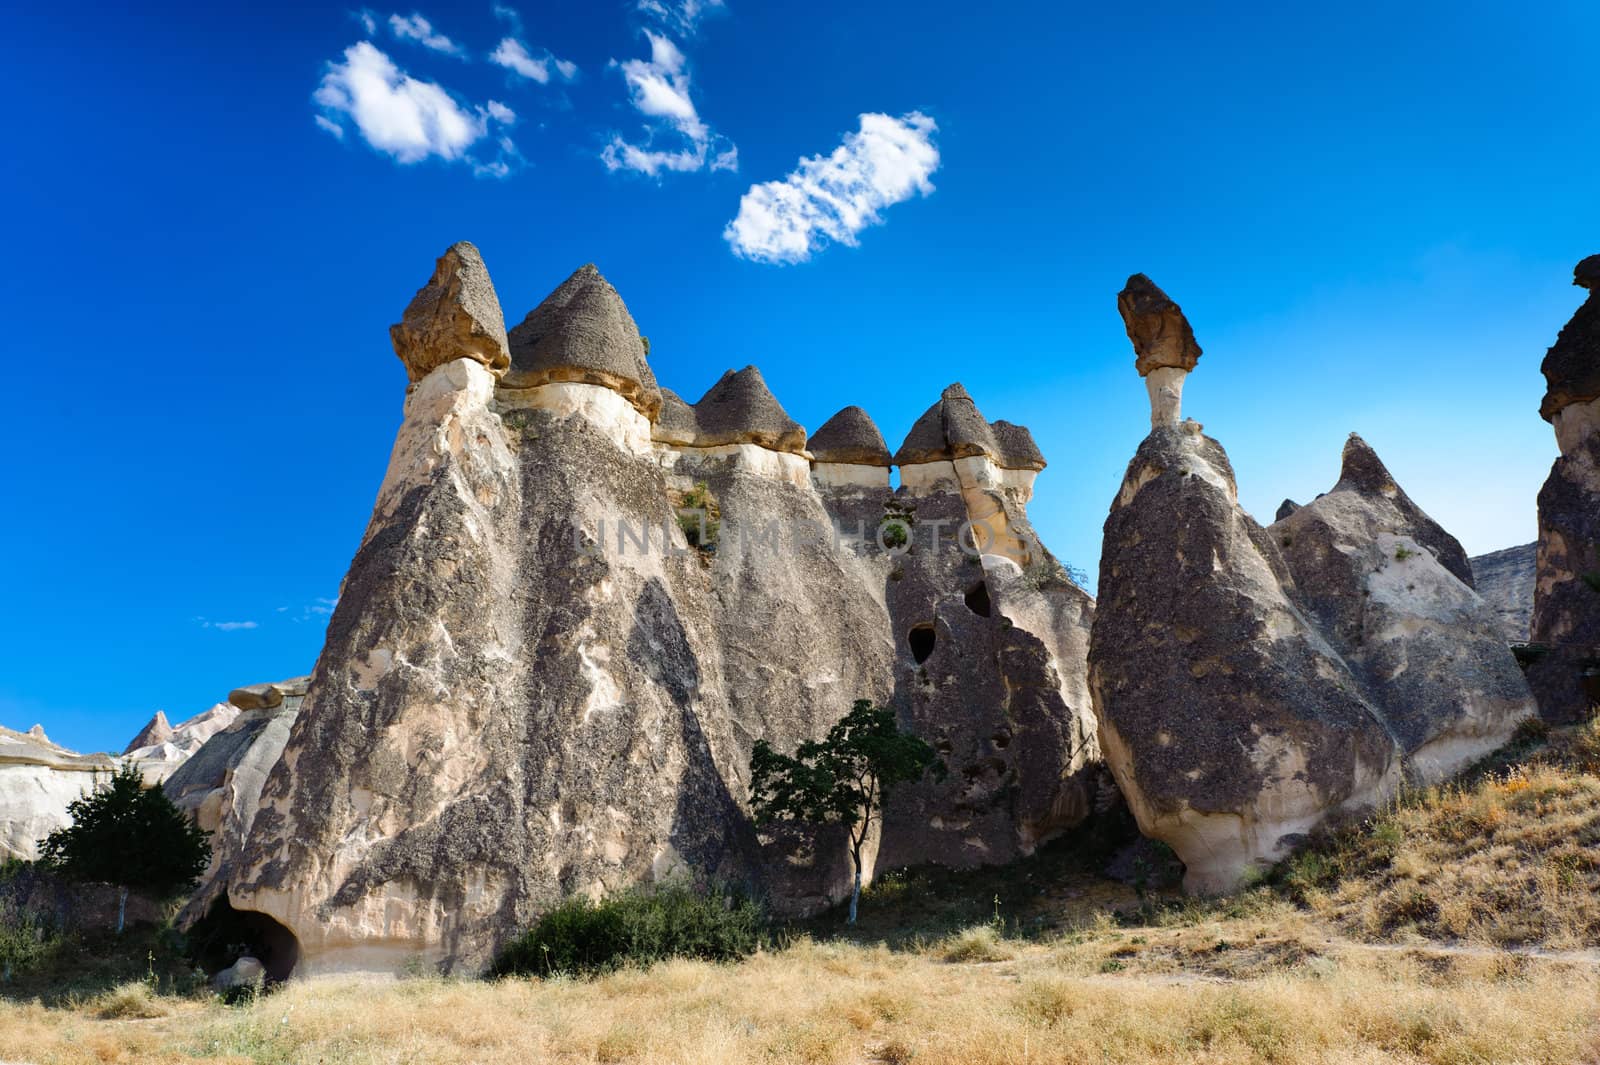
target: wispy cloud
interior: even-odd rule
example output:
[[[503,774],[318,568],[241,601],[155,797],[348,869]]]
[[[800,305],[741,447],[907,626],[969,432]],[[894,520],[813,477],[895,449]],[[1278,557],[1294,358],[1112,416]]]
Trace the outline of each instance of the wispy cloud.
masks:
[[[542,84],[548,84],[552,76],[552,67],[561,80],[572,81],[579,71],[575,63],[558,58],[547,50],[541,55],[534,55],[527,45],[515,37],[504,37],[488,57],[492,62],[511,71],[518,76]]]
[[[375,13],[368,9],[363,9],[351,12],[351,16],[362,25],[367,35],[372,37],[377,31],[377,19]]]
[[[368,144],[403,164],[417,163],[431,156],[469,163],[475,172],[504,177],[493,168],[499,162],[508,173],[511,165],[504,155],[502,138],[493,142],[501,148],[500,155],[487,163],[468,150],[490,134],[492,124],[500,124],[495,110],[510,111],[494,100],[481,107],[466,106],[436,82],[420,81],[401,70],[390,57],[366,40],[345,49],[343,61],[330,61],[313,99],[321,109],[319,125],[339,136],[352,124]]]
[[[227,632],[255,629],[259,627],[257,622],[253,620],[241,621],[212,621],[203,617],[194,618],[202,628],[211,629]]]
[[[699,115],[691,97],[691,81],[684,54],[668,37],[646,30],[651,47],[651,58],[614,62],[625,79],[634,108],[648,120],[644,143],[634,144],[615,133],[600,155],[608,170],[628,169],[654,176],[664,171],[692,172],[707,168],[737,170],[737,149],[727,138],[713,132]],[[656,146],[659,137],[680,138],[680,145],[665,150]]]
[[[859,231],[882,222],[881,210],[919,194],[925,196],[935,189],[929,179],[940,163],[940,154],[931,137],[938,130],[934,120],[918,111],[896,118],[880,113],[861,114],[859,130],[846,135],[842,144],[829,155],[801,159],[796,169],[783,179],[754,185],[741,199],[738,214],[726,227],[723,235],[737,255],[756,261],[781,264],[803,262],[832,242],[855,247]]]
[[[391,14],[388,21],[391,30],[396,38],[417,43],[428,49],[445,54],[465,58],[464,50],[448,37],[435,31],[429,20],[419,13],[415,12],[409,16]]]
[[[700,21],[709,13],[725,10],[724,0],[637,0],[636,9],[643,15],[686,36],[693,35],[697,31]]]

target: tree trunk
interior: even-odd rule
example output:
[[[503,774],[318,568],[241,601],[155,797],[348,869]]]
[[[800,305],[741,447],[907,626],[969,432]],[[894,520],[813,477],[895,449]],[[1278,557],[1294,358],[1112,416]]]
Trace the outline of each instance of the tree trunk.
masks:
[[[847,925],[856,925],[858,906],[862,883],[862,864],[860,852],[861,843],[853,841],[852,854],[854,873],[854,879],[847,920]]]
[[[126,903],[128,895],[128,889],[125,887],[119,887],[119,905],[116,932],[120,936],[124,930]]]

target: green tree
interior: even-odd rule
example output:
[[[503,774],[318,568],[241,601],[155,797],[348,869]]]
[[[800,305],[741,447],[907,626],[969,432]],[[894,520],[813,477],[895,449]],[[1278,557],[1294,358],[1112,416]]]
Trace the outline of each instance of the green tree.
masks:
[[[127,764],[96,790],[68,804],[73,823],[52,833],[40,843],[42,860],[52,869],[71,880],[111,884],[119,887],[118,935],[123,931],[127,898],[130,890],[159,899],[174,898],[191,888],[210,862],[209,836],[167,798],[160,788],[145,787],[141,772]]]
[[[946,769],[926,742],[897,728],[893,711],[873,704],[871,700],[856,700],[850,713],[832,727],[823,741],[801,743],[793,757],[775,752],[765,740],[755,742],[751,760],[751,795],[758,824],[782,821],[844,825],[849,835],[855,877],[847,923],[856,922],[862,878],[862,852],[872,821],[877,818],[893,786],[918,780],[931,769],[936,779],[944,778]]]

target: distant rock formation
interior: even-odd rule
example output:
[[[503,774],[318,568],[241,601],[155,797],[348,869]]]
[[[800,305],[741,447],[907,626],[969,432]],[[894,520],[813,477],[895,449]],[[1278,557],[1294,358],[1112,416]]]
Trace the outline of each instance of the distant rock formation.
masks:
[[[115,761],[106,754],[81,755],[51,742],[41,726],[36,725],[26,733],[0,727],[0,861],[15,858],[30,862],[38,857],[38,842],[51,832],[70,824],[67,805],[95,788],[115,771]]]
[[[1300,508],[1286,501],[1277,523],[1264,530],[1239,507],[1233,471],[1221,446],[1190,420],[1174,426],[1159,417],[1129,466],[1107,521],[1089,663],[1102,749],[1145,834],[1168,842],[1187,864],[1186,885],[1196,891],[1222,891],[1284,856],[1304,834],[1380,803],[1403,778],[1434,781],[1500,745],[1532,710],[1530,696],[1490,609],[1469,586],[1473,576],[1459,544],[1409,500],[1368,445],[1354,435],[1346,445],[1341,479],[1334,489]],[[1143,304],[1118,297],[1137,349],[1152,336],[1193,337],[1174,306],[1145,280]]]
[[[1511,644],[1524,644],[1529,642],[1536,576],[1538,542],[1527,544],[1469,558],[1474,578],[1474,587],[1482,597],[1497,613],[1505,640]]]
[[[1560,454],[1538,496],[1539,541],[1531,639],[1544,653],[1531,663],[1528,675],[1545,717],[1556,722],[1576,721],[1600,707],[1600,291],[1600,254],[1583,259],[1575,269],[1573,283],[1590,291],[1541,363],[1548,387],[1539,413],[1554,427]]]
[[[958,385],[930,413],[937,423],[891,495],[887,449],[865,413],[844,411],[808,442],[753,368],[727,374],[693,407],[656,383],[635,323],[612,286],[590,265],[572,276],[510,333],[511,367],[499,383],[479,359],[421,355],[440,364],[414,384],[371,521],[347,577],[303,705],[266,783],[245,844],[222,875],[231,905],[292,932],[301,972],[399,969],[419,959],[451,971],[481,968],[498,946],[558,900],[692,872],[760,887],[783,912],[812,912],[848,891],[850,866],[838,833],[757,832],[747,816],[748,755],[758,737],[783,750],[820,736],[860,697],[887,703],[944,750],[954,782],[895,797],[883,860],[1002,861],[1081,820],[1097,754],[1084,672],[1091,601],[1036,541],[1024,509],[1043,459],[1024,428],[984,421]]]
[[[122,758],[138,766],[143,774],[147,784],[154,785],[164,780],[181,766],[214,735],[228,727],[239,714],[239,708],[231,703],[219,703],[175,726],[169,725],[163,712],[159,711],[123,751]]]
[[[225,887],[227,876],[254,821],[266,777],[280,757],[295,717],[306,694],[309,676],[244,687],[230,692],[229,703],[236,710],[227,726],[213,734],[163,782],[164,793],[180,808],[189,812],[200,827],[211,834],[211,862],[182,914],[184,924],[199,918]]]

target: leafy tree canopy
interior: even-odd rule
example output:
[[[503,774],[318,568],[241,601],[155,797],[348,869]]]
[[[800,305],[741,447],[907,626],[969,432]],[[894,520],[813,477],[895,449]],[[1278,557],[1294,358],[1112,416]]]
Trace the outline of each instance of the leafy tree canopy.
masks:
[[[210,862],[209,836],[157,788],[145,787],[141,773],[132,766],[123,766],[99,789],[68,804],[73,823],[50,834],[41,844],[41,860],[69,879],[107,883],[159,899],[174,898],[191,888]]]

